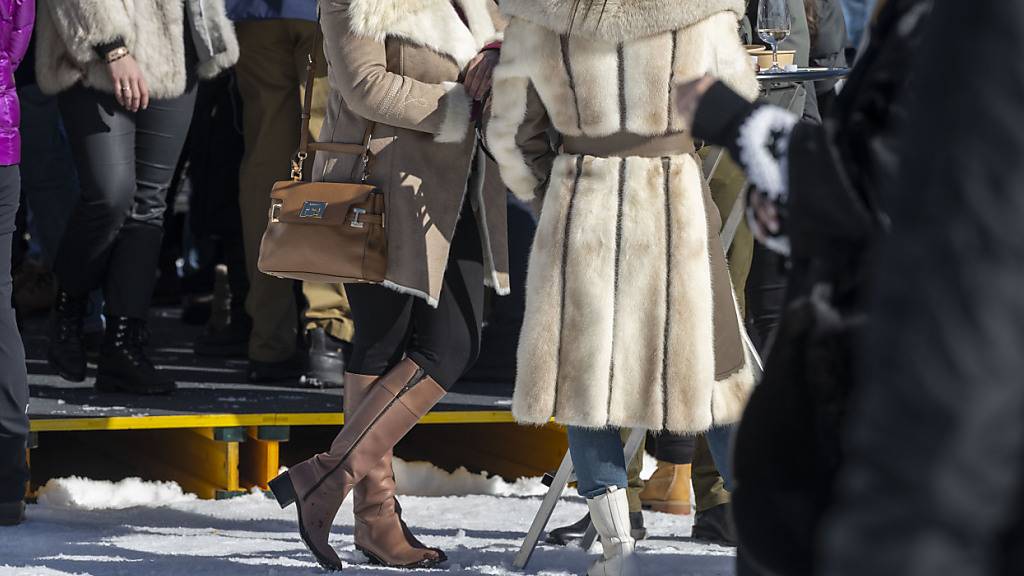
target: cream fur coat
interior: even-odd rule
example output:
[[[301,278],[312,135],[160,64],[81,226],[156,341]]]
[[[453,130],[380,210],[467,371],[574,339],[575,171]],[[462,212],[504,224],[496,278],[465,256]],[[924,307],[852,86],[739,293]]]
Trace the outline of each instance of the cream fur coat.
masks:
[[[107,67],[95,52],[96,46],[122,40],[138,63],[149,88],[151,98],[162,99],[180,96],[186,89],[187,72],[184,38],[190,34],[198,59],[197,72],[200,78],[209,78],[234,65],[238,58],[238,45],[233,25],[227,18],[223,0],[40,0],[36,28],[36,75],[40,87],[45,93],[56,94],[80,82],[88,87],[109,93],[114,90]]]
[[[687,127],[673,110],[673,86],[710,72],[752,99],[757,93],[756,79],[737,33],[743,0],[614,0],[572,20],[569,0],[504,0],[502,10],[510,18],[495,79],[488,142],[507,185],[524,201],[543,195],[541,218],[530,260],[526,318],[520,342],[514,412],[519,421],[541,425],[553,417],[559,423],[587,427],[618,426],[691,433],[739,420],[754,379],[742,342],[742,332],[718,234],[721,219],[710,198],[695,155],[686,153],[658,158],[557,154],[550,144],[550,127],[566,137],[611,138],[626,133],[654,138],[685,132]]]

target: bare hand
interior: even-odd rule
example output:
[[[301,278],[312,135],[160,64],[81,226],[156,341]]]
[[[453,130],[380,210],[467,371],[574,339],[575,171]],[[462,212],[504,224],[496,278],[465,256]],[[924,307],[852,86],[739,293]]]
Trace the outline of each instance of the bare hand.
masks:
[[[149,100],[149,94],[148,87],[136,60],[130,54],[108,64],[108,68],[111,75],[116,99],[119,104],[127,110],[134,113],[148,108]]]
[[[770,200],[766,194],[756,190],[751,190],[748,199],[748,203],[751,214],[761,228],[761,233],[766,233],[772,235],[779,234],[781,229],[779,215],[776,205]],[[766,238],[759,237],[758,240],[764,242]],[[754,236],[758,236],[757,230]]]
[[[714,85],[717,80],[707,75],[692,81],[677,85],[675,90],[676,98],[676,106],[681,118],[686,126],[692,126],[698,109],[702,99],[710,87]]]
[[[469,95],[475,100],[482,100],[491,89],[494,70],[497,66],[501,55],[498,50],[484,50],[477,55],[467,66],[465,77],[463,83]]]

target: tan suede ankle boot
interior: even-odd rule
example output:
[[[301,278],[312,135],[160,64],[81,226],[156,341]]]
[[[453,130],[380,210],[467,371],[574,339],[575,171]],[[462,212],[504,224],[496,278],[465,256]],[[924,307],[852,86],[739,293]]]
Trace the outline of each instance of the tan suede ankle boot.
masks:
[[[692,514],[691,499],[691,464],[677,465],[665,462],[659,462],[656,472],[646,483],[644,490],[639,494],[643,506],[654,511],[679,515],[688,515]]]
[[[329,450],[298,464],[272,481],[269,486],[282,507],[296,503],[300,536],[321,566],[328,570],[342,570],[343,564],[329,542],[330,531],[335,517],[343,501],[354,488],[408,432],[447,392],[411,360],[406,359],[378,380],[336,437]],[[425,560],[414,567],[436,565],[440,560]]]
[[[355,547],[375,563],[390,567],[419,567],[425,562],[440,563],[446,561],[447,557],[441,550],[428,548],[416,539],[401,518],[401,508],[395,496],[396,488],[392,463],[392,451],[388,450],[380,462],[369,471],[353,490],[355,523],[354,530]],[[365,396],[379,377],[346,373],[345,378],[345,405],[346,419],[352,416],[361,404]]]

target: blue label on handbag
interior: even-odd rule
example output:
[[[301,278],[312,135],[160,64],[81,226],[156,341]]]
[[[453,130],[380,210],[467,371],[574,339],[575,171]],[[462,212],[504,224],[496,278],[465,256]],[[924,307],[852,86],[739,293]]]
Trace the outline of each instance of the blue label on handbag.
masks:
[[[313,201],[305,201],[303,204],[299,214],[299,218],[315,218],[319,219],[323,218],[327,206],[327,202]]]

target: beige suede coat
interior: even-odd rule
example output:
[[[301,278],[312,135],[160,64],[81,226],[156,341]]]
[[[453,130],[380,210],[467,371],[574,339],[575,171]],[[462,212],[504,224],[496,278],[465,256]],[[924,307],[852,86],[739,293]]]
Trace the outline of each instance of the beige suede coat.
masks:
[[[377,122],[370,145],[375,155],[369,182],[382,188],[387,201],[386,228],[389,256],[385,285],[400,292],[416,295],[436,307],[448,259],[450,245],[464,200],[470,200],[480,230],[485,260],[485,283],[504,295],[509,289],[507,245],[506,193],[496,166],[481,151],[470,119],[472,103],[461,84],[456,84],[467,65],[485,45],[501,38],[502,20],[493,1],[489,0],[323,0],[320,4],[331,93],[320,141],[359,143],[368,121]],[[313,177],[325,181],[350,181],[356,174],[357,158],[318,152]],[[456,3],[469,26],[460,18]]]
[[[674,109],[673,87],[710,72],[752,99],[758,91],[754,73],[737,33],[737,21],[744,9],[743,0],[611,0],[574,20],[571,0],[503,0],[501,9],[510,16],[495,82],[488,142],[509,188],[524,201],[543,195],[543,206],[529,266],[526,315],[520,342],[513,411],[520,422],[542,424],[553,418],[560,423],[592,428],[610,426],[692,433],[739,420],[754,381],[719,236],[722,221],[705,185],[686,125]],[[562,149],[554,150],[548,137],[552,129],[562,136]]]

